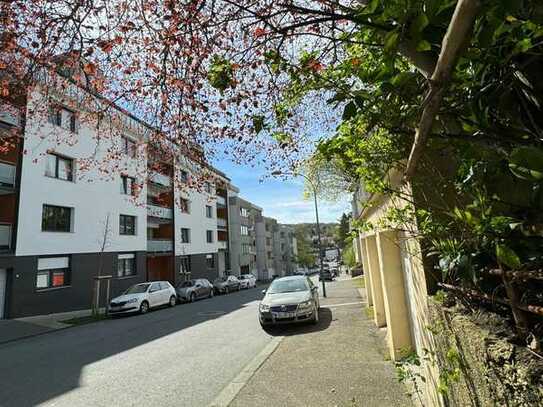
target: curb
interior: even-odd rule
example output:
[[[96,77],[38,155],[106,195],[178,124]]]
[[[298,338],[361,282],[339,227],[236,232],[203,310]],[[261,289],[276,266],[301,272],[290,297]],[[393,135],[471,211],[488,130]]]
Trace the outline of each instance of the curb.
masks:
[[[246,365],[243,369],[219,394],[207,407],[227,407],[234,399],[251,378],[262,365],[273,353],[284,338],[283,336],[279,337],[274,337],[271,342],[267,344],[265,348],[251,361]]]
[[[65,326],[67,327],[59,328],[52,328],[48,330],[41,332],[21,336],[3,341],[0,341],[0,347],[6,344],[7,344],[19,341],[36,337],[44,335],[63,330],[68,329],[74,327],[72,326]]]

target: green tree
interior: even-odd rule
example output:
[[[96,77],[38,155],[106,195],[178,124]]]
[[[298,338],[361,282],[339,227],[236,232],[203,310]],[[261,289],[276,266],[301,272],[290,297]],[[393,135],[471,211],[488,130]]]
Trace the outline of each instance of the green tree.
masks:
[[[347,246],[350,239],[349,235],[350,231],[350,224],[351,214],[347,215],[344,212],[339,220],[339,224],[336,229],[335,238],[336,243],[340,250],[344,250]]]
[[[297,243],[297,250],[298,252],[296,260],[298,265],[305,267],[310,267],[315,265],[316,259],[312,244],[307,237],[309,233],[309,225],[296,225],[295,231],[295,235]]]

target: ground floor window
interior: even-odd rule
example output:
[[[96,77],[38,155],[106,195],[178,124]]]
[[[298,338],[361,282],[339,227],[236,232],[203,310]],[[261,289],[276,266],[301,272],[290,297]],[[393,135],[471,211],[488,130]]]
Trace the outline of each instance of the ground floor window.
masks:
[[[68,286],[71,284],[70,257],[45,257],[38,259],[38,265],[36,279],[36,289],[40,290],[44,289]]]
[[[215,267],[215,262],[214,257],[212,254],[208,254],[207,256],[206,254],[206,264],[208,269],[214,269]]]
[[[117,277],[127,277],[136,275],[136,261],[134,252],[127,254],[122,254],[118,255],[117,270]]]
[[[191,273],[191,264],[190,257],[188,256],[182,256],[180,259],[180,274],[187,274]]]

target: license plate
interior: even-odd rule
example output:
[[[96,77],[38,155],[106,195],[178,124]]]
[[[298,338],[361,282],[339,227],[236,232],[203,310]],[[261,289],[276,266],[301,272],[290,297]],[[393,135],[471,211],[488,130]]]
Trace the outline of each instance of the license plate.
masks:
[[[295,317],[295,313],[283,312],[276,312],[278,313],[273,313],[273,316],[276,318],[291,318]]]

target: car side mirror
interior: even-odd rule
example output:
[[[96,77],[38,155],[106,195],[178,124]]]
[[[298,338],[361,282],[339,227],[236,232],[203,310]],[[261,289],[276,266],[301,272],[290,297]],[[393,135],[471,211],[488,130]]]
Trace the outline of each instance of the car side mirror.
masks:
[[[263,291],[262,289],[262,294],[266,294],[266,289],[264,289]]]

